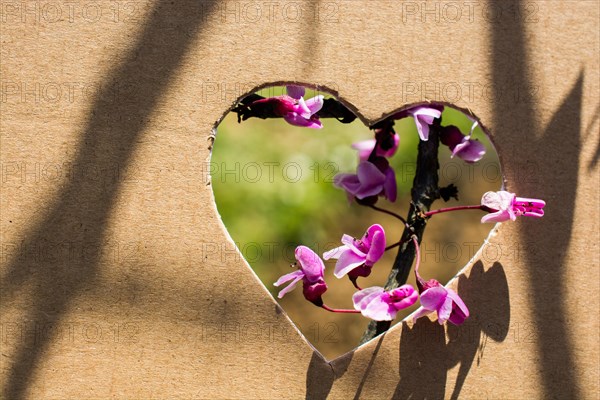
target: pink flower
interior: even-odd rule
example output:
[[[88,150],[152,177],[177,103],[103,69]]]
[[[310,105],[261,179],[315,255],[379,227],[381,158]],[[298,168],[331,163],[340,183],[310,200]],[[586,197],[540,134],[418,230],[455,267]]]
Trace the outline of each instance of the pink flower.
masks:
[[[421,140],[426,141],[428,140],[429,130],[429,126],[433,123],[434,119],[440,118],[440,117],[445,106],[433,104],[418,106],[398,112],[391,117],[393,119],[401,119],[409,116],[413,116]]]
[[[433,120],[442,116],[442,111],[444,111],[444,106],[436,104],[427,104],[429,105],[418,106],[405,110],[399,111],[390,117],[393,119],[400,119],[412,116],[415,120],[415,124],[422,140],[426,141],[429,140],[429,125],[433,124]]]
[[[455,325],[459,325],[463,323],[469,315],[469,310],[456,292],[441,285],[437,280],[433,279],[426,282],[420,275],[418,271],[420,264],[420,250],[415,236],[413,239],[415,245],[416,257],[415,273],[417,286],[420,293],[421,307],[413,316],[413,321],[432,312],[437,312],[439,325],[443,324],[448,320]]]
[[[418,298],[418,294],[411,285],[406,284],[390,291],[386,291],[381,287],[370,287],[356,292],[353,297],[354,308],[362,313],[362,315],[377,321],[390,321],[396,318],[397,312],[414,304]]]
[[[429,125],[431,125],[436,118],[440,118],[442,111],[432,107],[424,106],[416,107],[407,112],[414,117],[415,123],[421,140],[426,141],[428,140],[429,130]]]
[[[393,156],[396,152],[398,148],[400,139],[399,135],[394,132],[392,134],[381,138],[380,143],[377,148],[376,156],[384,157],[388,158]],[[367,161],[373,150],[377,142],[377,139],[370,139],[352,143],[352,148],[358,151],[359,160],[363,161]],[[375,135],[377,136],[384,131],[381,129],[375,129]]]
[[[295,99],[299,99],[303,97],[305,93],[305,89],[303,86],[295,85],[287,85],[286,88],[287,95]]]
[[[417,285],[421,293],[420,297],[421,307],[413,316],[413,321],[421,317],[429,314],[433,312],[437,312],[438,322],[441,325],[448,321],[456,325],[462,324],[469,316],[469,310],[457,293],[450,289],[446,288],[440,284],[437,280],[433,279],[427,282],[420,281],[418,276]]]
[[[491,213],[484,216],[481,220],[482,223],[487,222],[503,222],[509,220],[515,220],[517,216],[529,216],[538,218],[544,216],[544,210],[545,202],[539,199],[521,198],[512,193],[506,191],[490,192],[485,193],[482,197],[481,205],[488,208]]]
[[[366,277],[370,275],[372,266],[384,255],[386,243],[385,231],[381,225],[376,224],[369,227],[360,241],[348,235],[344,234],[341,240],[344,245],[323,253],[323,257],[326,261],[332,258],[338,259],[334,270],[334,274],[338,279],[348,274],[351,280],[355,281],[358,276]]]
[[[345,189],[351,202],[354,197],[360,200],[380,195],[392,202],[396,201],[397,189],[394,170],[389,166],[389,162],[384,157],[377,157],[374,162],[366,161],[361,161],[358,165],[356,174],[343,173],[339,174],[334,177],[334,186]]]
[[[282,298],[285,294],[294,289],[297,283],[301,280],[303,281],[303,293],[305,298],[318,306],[323,304],[321,297],[323,293],[327,290],[327,286],[324,280],[324,264],[319,256],[306,246],[298,246],[295,251],[295,256],[300,264],[300,269],[280,277],[274,284],[274,286],[279,286],[287,282],[292,281],[290,284],[279,292],[278,298]]]
[[[457,156],[467,162],[472,163],[480,160],[486,154],[485,146],[477,140],[471,139],[470,135],[466,136],[461,133],[458,127],[451,125],[443,127],[440,134],[440,140],[444,145],[448,146],[452,153],[451,157]]]
[[[256,108],[266,108],[272,110],[273,114],[284,118],[285,121],[292,125],[317,129],[322,128],[322,124],[316,113],[322,108],[324,96],[320,95],[314,97],[308,100],[303,100],[304,88],[299,86],[287,86],[287,95],[276,96],[255,101],[250,104],[249,107]]]

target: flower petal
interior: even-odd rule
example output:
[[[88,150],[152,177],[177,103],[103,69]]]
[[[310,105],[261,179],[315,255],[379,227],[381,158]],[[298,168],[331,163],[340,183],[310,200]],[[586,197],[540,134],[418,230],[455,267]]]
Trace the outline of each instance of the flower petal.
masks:
[[[438,317],[438,323],[441,325],[445,323],[451,315],[453,303],[452,299],[450,297],[446,297],[445,301],[440,306],[437,311]]]
[[[366,161],[359,163],[357,170],[357,176],[360,183],[360,188],[355,195],[357,198],[361,199],[372,196],[377,195],[382,191],[384,183],[386,182],[386,177],[373,163]]]
[[[421,294],[421,305],[425,308],[432,310],[436,310],[443,304],[446,299],[447,295],[447,290],[442,286],[437,286],[426,290]]]
[[[373,266],[383,255],[385,251],[386,245],[386,240],[385,233],[383,229],[380,225],[373,225],[378,228],[373,230],[372,237],[371,241],[370,248],[366,257],[366,265]]]
[[[379,296],[384,293],[384,288],[376,286],[366,288],[354,293],[352,298],[355,309],[360,311],[368,306],[368,304],[374,297]]]
[[[357,175],[355,174],[343,173],[339,173],[334,178],[334,186],[340,187],[348,192],[348,193],[353,195],[359,191],[361,185]]]
[[[522,205],[527,205],[533,207],[539,208],[543,208],[546,204],[543,200],[539,199],[527,198],[516,197],[515,199],[515,203]]]
[[[365,263],[365,257],[357,254],[350,250],[347,250],[340,256],[337,262],[334,270],[334,274],[337,278],[341,278],[345,275],[350,271]]]
[[[386,171],[386,179],[384,183],[384,189],[385,197],[391,202],[395,202],[397,197],[397,187],[396,183],[395,172],[390,166]]]
[[[390,300],[392,305],[396,310],[400,310],[408,307],[414,304],[417,300],[419,296],[417,291],[409,284],[405,284],[391,291],[390,292]]]
[[[351,251],[360,256],[364,258],[365,258],[367,253],[366,254],[367,249],[363,250],[357,246],[357,241],[352,236],[345,234],[342,237],[341,242],[347,246]]]
[[[365,140],[353,143],[351,146],[354,149],[358,151],[358,156],[360,161],[365,161],[368,159],[376,144],[376,139],[368,139],[370,140]]]
[[[289,281],[288,276],[292,276],[293,281],[287,286],[278,293],[278,298],[281,298],[290,291],[294,289],[299,281],[303,279],[304,275],[302,271],[298,270],[300,271],[294,271],[293,273],[285,275],[278,280],[278,281],[273,285],[278,286],[285,282]],[[285,280],[281,279],[285,278]]]
[[[305,89],[303,86],[293,85],[290,85],[286,86],[287,95],[295,99],[299,99],[303,97],[305,93]]]
[[[481,205],[485,206],[492,209],[500,211],[501,210],[507,210],[511,208],[513,200],[516,196],[514,194],[504,191],[500,191],[494,192],[490,191],[483,194],[481,201]]]
[[[332,258],[334,259],[338,259],[344,251],[348,250],[348,247],[345,245],[343,245],[323,253],[323,258],[324,260],[328,260]]]
[[[448,295],[456,305],[465,315],[467,318],[469,315],[469,311],[467,307],[463,301],[457,293],[451,289],[446,289],[448,294]]]
[[[282,117],[288,124],[305,128],[319,129],[323,128],[323,124],[321,122],[318,118],[305,118],[301,115],[296,112],[289,112]]]
[[[298,282],[302,280],[302,278],[301,277],[297,277],[290,285],[287,286],[278,293],[278,298],[281,298],[286,294],[295,288]]]
[[[413,315],[413,323],[416,322],[417,319],[427,315],[431,314],[434,310],[427,309],[423,307],[420,307]]]
[[[414,118],[417,129],[421,140],[426,141],[428,140],[429,130],[429,125],[433,123],[433,120],[441,116],[441,111],[435,108],[428,107],[424,106],[419,106],[407,111],[414,117]]]
[[[376,321],[390,321],[395,319],[398,310],[392,306],[388,303],[384,301],[384,295],[382,294],[378,296],[374,296],[368,304],[367,307],[361,310],[362,315]]]
[[[304,101],[304,98],[300,97],[298,100],[298,104],[296,105],[296,109],[293,111],[296,111],[303,118],[309,119],[311,115],[310,110],[306,104],[306,101]]]
[[[304,275],[304,272],[301,270],[297,270],[290,273],[284,275],[279,278],[273,285],[277,287],[300,276],[301,279]]]
[[[457,156],[466,162],[472,163],[481,160],[486,152],[485,146],[477,140],[467,139],[456,146],[452,152],[451,157]]]
[[[321,110],[324,104],[324,97],[323,95],[319,95],[307,100],[306,101],[306,105],[309,110],[311,115],[315,114],[316,113]]]
[[[295,251],[295,255],[296,259],[300,262],[302,270],[303,271],[308,282],[313,283],[323,279],[324,273],[324,264],[320,257],[314,252],[306,246],[298,246]]]
[[[426,141],[428,141],[429,131],[429,124],[422,122],[419,117],[416,116],[414,117],[417,130],[421,140]]]
[[[385,176],[379,169],[376,165],[370,162],[366,161],[360,163],[357,167],[357,175],[362,184],[366,184],[370,183],[377,184],[382,184],[385,180]]]
[[[469,311],[467,307],[457,293],[450,289],[446,289],[448,290],[448,297],[452,299],[453,303],[452,311],[450,316],[448,320],[455,325],[459,325],[463,323],[469,316]]]
[[[481,220],[482,223],[491,222],[502,222],[506,221],[510,219],[510,216],[508,211],[504,210],[505,211],[498,211],[494,213],[490,213],[483,216]]]

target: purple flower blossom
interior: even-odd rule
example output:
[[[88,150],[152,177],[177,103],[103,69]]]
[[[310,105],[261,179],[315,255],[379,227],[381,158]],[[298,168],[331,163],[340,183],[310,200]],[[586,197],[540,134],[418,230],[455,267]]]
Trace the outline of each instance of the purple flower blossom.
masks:
[[[417,287],[420,293],[421,308],[417,310],[413,317],[413,321],[432,312],[437,312],[439,325],[443,324],[448,320],[455,325],[459,325],[463,323],[469,315],[469,310],[456,292],[441,285],[437,280],[433,279],[426,282],[420,275],[418,271],[420,264],[420,250],[416,238],[412,238],[416,248],[416,253],[417,261],[415,267],[415,272]]]
[[[350,202],[354,198],[361,200],[371,197],[380,195],[392,202],[396,201],[397,189],[394,170],[389,166],[389,162],[384,157],[377,157],[373,162],[367,161],[363,161],[359,162],[356,174],[343,173],[339,174],[334,177],[334,185],[346,191]]]
[[[413,116],[421,140],[426,141],[428,140],[429,132],[429,126],[433,123],[434,119],[440,118],[440,117],[445,106],[433,104],[418,106],[398,112],[392,116],[392,119],[401,119],[409,116]]]
[[[377,321],[390,321],[396,318],[397,312],[414,304],[418,298],[418,294],[411,285],[406,284],[390,291],[386,291],[381,287],[371,287],[360,290],[353,295],[354,308],[362,313],[362,315]]]
[[[426,141],[428,140],[429,132],[429,125],[431,125],[436,118],[440,118],[441,114],[441,111],[437,109],[425,106],[412,108],[409,112],[414,118],[417,129],[421,140]]]
[[[545,203],[543,200],[517,197],[515,194],[505,191],[490,192],[485,193],[482,197],[481,204],[491,210],[492,212],[484,216],[481,220],[482,223],[487,222],[503,222],[509,220],[515,220],[517,216],[528,216],[540,218],[544,215],[544,209]]]
[[[285,121],[294,126],[306,127],[316,129],[322,128],[322,124],[316,113],[322,108],[324,96],[319,95],[307,100],[303,98],[304,92],[304,88],[299,86],[286,86],[287,95],[276,96],[255,101],[248,106],[253,108],[260,107],[270,109],[276,115],[284,118]]]
[[[298,246],[295,251],[295,256],[300,264],[300,269],[280,277],[274,284],[274,286],[279,286],[287,282],[292,281],[290,284],[279,292],[278,298],[282,298],[285,294],[294,289],[297,283],[301,280],[303,281],[303,293],[305,298],[319,307],[323,304],[321,297],[323,293],[327,290],[327,286],[324,280],[324,271],[325,267],[323,262],[319,256],[306,246]]]
[[[338,260],[334,270],[334,274],[338,279],[348,274],[351,280],[355,281],[358,276],[366,277],[371,274],[371,269],[376,262],[382,257],[385,251],[386,243],[385,231],[381,225],[376,224],[369,227],[363,236],[360,240],[356,239],[351,236],[344,234],[341,241],[344,245],[323,253],[323,258],[326,260],[333,258]]]
[[[305,93],[305,89],[303,86],[295,85],[287,85],[286,88],[287,95],[295,99],[299,99],[303,97]]]
[[[415,321],[423,316],[436,312],[438,317],[438,322],[441,326],[447,321],[451,322],[455,325],[461,325],[469,316],[469,310],[458,294],[454,290],[446,288],[433,278],[430,281],[426,282],[421,293],[421,306],[413,316],[413,321]]]
[[[457,156],[467,162],[472,163],[480,160],[486,154],[485,146],[477,140],[471,139],[471,135],[466,136],[461,133],[458,127],[451,125],[443,127],[440,134],[440,141],[452,151],[451,157]]]
[[[384,157],[388,158],[393,156],[398,149],[400,138],[398,134],[393,131],[389,137],[391,147],[386,149],[386,145],[382,141],[388,138],[382,137],[376,151],[376,156]],[[376,145],[377,141],[376,139],[369,139],[361,141],[352,144],[352,148],[358,151],[359,161],[367,161]],[[375,129],[375,135],[377,136],[383,133],[383,129]]]

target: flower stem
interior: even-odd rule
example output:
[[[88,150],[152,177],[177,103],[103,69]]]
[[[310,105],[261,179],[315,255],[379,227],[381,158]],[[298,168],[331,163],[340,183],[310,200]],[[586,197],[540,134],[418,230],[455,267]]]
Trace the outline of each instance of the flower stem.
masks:
[[[438,209],[422,213],[425,218],[430,217],[433,215],[448,212],[462,210],[468,210],[472,209],[476,210],[480,210],[488,212],[491,210],[487,207],[482,205],[469,205],[465,206],[458,206]]]
[[[406,240],[401,240],[393,244],[386,247],[385,250],[386,251],[390,250],[411,240],[411,238],[410,238]],[[407,224],[407,228],[410,229],[410,228]]]
[[[415,246],[415,256],[416,260],[415,265],[415,272],[417,272],[420,265],[420,249],[417,237],[415,236],[417,235],[413,235],[412,238],[411,238]]]
[[[399,246],[399,245],[403,243],[402,241],[399,241],[391,245],[386,247],[385,250],[386,251],[387,251]]]
[[[391,211],[383,209],[374,205],[369,205],[369,207],[377,211],[393,216],[403,222],[405,226],[409,226],[408,225],[405,219],[401,216]]]
[[[347,309],[337,309],[331,308],[328,306],[324,304],[321,307],[326,310],[331,312],[338,313],[359,313],[361,312],[357,310]]]
[[[350,278],[350,280],[354,287],[359,290],[363,290],[362,289],[357,283],[357,279],[355,278]]]

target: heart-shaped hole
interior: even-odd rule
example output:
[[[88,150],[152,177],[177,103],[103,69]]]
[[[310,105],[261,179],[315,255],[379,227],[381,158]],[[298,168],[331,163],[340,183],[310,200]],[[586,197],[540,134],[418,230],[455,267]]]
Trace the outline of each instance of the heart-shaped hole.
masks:
[[[355,203],[350,204],[343,190],[334,186],[334,177],[340,173],[353,173],[357,167],[357,151],[350,146],[354,143],[373,138],[373,132],[358,118],[350,123],[342,123],[332,118],[322,119],[323,129],[312,129],[290,125],[282,118],[250,118],[239,123],[237,114],[229,112],[219,125],[210,163],[211,180],[217,206],[223,222],[244,258],[276,299],[280,289],[272,285],[279,277],[292,271],[289,265],[295,262],[294,251],[297,246],[305,245],[321,256],[326,251],[341,245],[340,239],[344,233],[359,238],[370,225],[379,224],[385,228],[388,245],[399,241],[404,226],[395,218]],[[480,223],[483,213],[479,211],[461,211],[437,215],[429,220],[421,246],[421,265],[419,272],[428,279],[433,277],[444,284],[461,270],[480,248],[493,225]],[[359,314],[329,313],[305,300],[301,285],[284,296],[279,303],[310,343],[328,360],[356,348],[370,320]],[[479,205],[483,192],[500,190],[502,183],[501,169],[496,151],[481,126],[476,126],[472,136],[485,146],[486,152],[482,159],[474,163],[467,163],[457,157],[451,158],[451,149],[441,144],[439,148],[439,187],[454,185],[459,189],[458,200],[437,200],[431,209],[469,204]],[[398,195],[394,204],[380,197],[377,205],[403,216],[407,216],[415,171],[419,137],[413,117],[396,120],[394,128],[400,137],[399,148],[389,163],[395,169]],[[353,309],[352,296],[357,290],[346,277],[338,280],[332,274],[336,261],[330,259],[326,264],[325,279],[330,289],[322,296],[328,305],[339,308]],[[384,286],[398,249],[391,249],[379,260],[368,277],[359,279],[361,287]],[[467,135],[473,127],[473,117],[446,104],[442,116],[442,126],[453,125]],[[278,86],[261,89],[257,94],[267,98],[286,94],[286,87]],[[397,313],[393,324],[398,323],[417,308],[418,303]],[[330,94],[308,90],[304,97],[308,99],[319,94],[334,98]],[[412,271],[407,282],[416,285]]]

